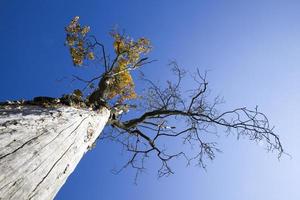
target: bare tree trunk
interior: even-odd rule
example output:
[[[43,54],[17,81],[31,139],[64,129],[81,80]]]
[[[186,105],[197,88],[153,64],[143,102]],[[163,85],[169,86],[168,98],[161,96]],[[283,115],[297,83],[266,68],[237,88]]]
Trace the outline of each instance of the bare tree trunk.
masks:
[[[110,113],[108,109],[103,108],[98,112],[92,111],[85,109],[78,109],[66,106],[62,106],[55,108],[49,108],[26,105],[21,108],[16,106],[9,108],[0,108],[0,200],[17,199],[17,200],[30,199],[53,199],[68,177],[73,171],[82,157],[92,146],[107,122]]]

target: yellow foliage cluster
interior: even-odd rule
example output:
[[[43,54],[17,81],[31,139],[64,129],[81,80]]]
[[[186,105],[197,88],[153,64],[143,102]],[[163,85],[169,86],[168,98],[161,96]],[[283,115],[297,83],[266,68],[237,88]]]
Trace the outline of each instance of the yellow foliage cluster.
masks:
[[[84,59],[88,59],[92,60],[94,59],[94,55],[92,51],[89,51],[89,50],[85,45],[84,41],[87,34],[90,30],[90,26],[83,26],[83,27],[78,23],[79,17],[77,16],[72,19],[72,20],[69,25],[65,28],[65,30],[67,34],[66,39],[66,43],[69,47],[73,63],[75,66],[79,66],[83,64]]]
[[[118,101],[122,102],[125,100],[136,98],[137,96],[134,90],[134,83],[130,71],[140,66],[137,64],[140,60],[142,55],[147,53],[151,50],[150,41],[145,38],[141,38],[136,41],[132,39],[124,37],[117,32],[112,32],[111,34],[114,39],[114,43],[113,44],[115,52],[118,56],[118,60],[116,65],[113,69],[113,83],[110,84],[110,91],[109,98],[111,99],[117,96],[119,97]]]
[[[119,32],[115,31],[110,33],[114,40],[113,42],[113,46],[116,56],[113,63],[109,66],[105,66],[105,74],[108,75],[110,83],[108,85],[108,99],[118,98],[117,101],[122,102],[125,100],[136,98],[136,94],[134,90],[134,83],[130,72],[135,69],[143,65],[145,63],[141,63],[146,59],[142,57],[151,50],[150,41],[145,38],[139,38],[138,40],[134,40],[126,36],[122,35]],[[93,51],[95,44],[91,43],[87,35],[90,30],[90,26],[81,26],[79,23],[79,17],[74,17],[70,23],[65,29],[66,33],[66,44],[69,48],[73,63],[76,66],[81,66],[86,59],[91,60],[95,59],[94,51]],[[105,65],[107,64],[105,60]],[[107,59],[107,57],[103,58]]]
[[[113,69],[114,75],[112,79],[112,83],[109,84],[109,93],[108,98],[111,99],[115,97],[118,97],[118,101],[121,103],[125,100],[136,98],[137,95],[136,94],[134,90],[134,83],[132,77],[125,64],[123,63],[125,62],[120,62],[118,66]]]
[[[151,50],[150,42],[148,39],[144,38],[139,38],[136,42],[132,39],[127,37],[127,38],[123,36],[117,32],[112,32],[111,34],[114,39],[114,44],[113,42],[115,52],[117,55],[121,55],[122,62],[126,62],[128,68],[129,67],[137,67],[139,66],[134,66],[139,60],[141,56],[141,55],[146,54]]]

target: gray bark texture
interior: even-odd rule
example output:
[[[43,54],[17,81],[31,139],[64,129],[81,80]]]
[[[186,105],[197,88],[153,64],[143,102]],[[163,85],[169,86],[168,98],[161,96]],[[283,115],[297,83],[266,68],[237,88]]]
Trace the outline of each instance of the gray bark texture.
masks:
[[[14,199],[18,200],[29,199],[35,199],[42,200],[53,199],[68,177],[71,174],[82,157],[92,146],[106,124],[110,114],[109,109],[101,108],[98,112],[85,109],[81,109],[65,106],[60,106],[53,108],[30,105],[22,106],[8,106],[0,108],[0,199],[5,200]]]

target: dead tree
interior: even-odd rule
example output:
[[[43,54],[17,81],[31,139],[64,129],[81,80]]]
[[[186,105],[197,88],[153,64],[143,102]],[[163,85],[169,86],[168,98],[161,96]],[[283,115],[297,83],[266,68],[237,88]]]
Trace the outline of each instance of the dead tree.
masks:
[[[195,87],[185,92],[182,82],[187,73],[174,62],[170,63],[172,71],[176,78],[168,81],[165,86],[157,84],[152,80],[142,77],[144,84],[148,86],[144,94],[139,96],[135,92],[131,71],[139,69],[143,66],[152,62],[146,55],[151,49],[149,40],[142,38],[134,40],[116,31],[111,32],[114,42],[114,59],[107,53],[103,44],[97,40],[95,36],[89,34],[90,28],[79,24],[76,16],[66,28],[66,44],[69,48],[74,66],[78,67],[96,62],[103,69],[103,73],[88,80],[74,75],[74,79],[85,83],[84,87],[60,98],[38,97],[31,101],[17,101],[0,104],[0,199],[52,199],[77,165],[84,153],[92,147],[105,125],[112,127],[112,131],[102,134],[101,139],[109,139],[121,143],[130,154],[130,159],[120,170],[130,166],[137,170],[137,175],[145,169],[144,162],[151,154],[155,156],[161,161],[161,166],[158,170],[158,177],[165,176],[173,173],[169,163],[173,159],[180,156],[186,159],[187,163],[195,162],[200,166],[205,168],[205,159],[213,159],[219,150],[216,143],[210,139],[210,134],[217,134],[220,130],[229,133],[235,133],[239,136],[243,136],[257,142],[264,141],[268,150],[277,152],[279,157],[284,151],[278,136],[273,131],[266,116],[257,109],[251,110],[243,107],[221,112],[217,108],[221,101],[217,98],[210,100],[208,93],[208,85],[206,74],[202,75],[199,70],[191,76]],[[181,145],[182,149],[172,148],[174,142]],[[192,147],[192,151],[184,146]]]

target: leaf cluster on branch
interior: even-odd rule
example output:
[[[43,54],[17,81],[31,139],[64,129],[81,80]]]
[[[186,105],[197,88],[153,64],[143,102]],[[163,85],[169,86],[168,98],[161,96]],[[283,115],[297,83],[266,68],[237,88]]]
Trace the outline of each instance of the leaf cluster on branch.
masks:
[[[101,60],[103,60],[103,65],[98,67],[103,67],[104,73],[90,80],[84,80],[76,76],[73,77],[88,84],[84,89],[94,85],[94,81],[99,81],[97,89],[91,94],[89,99],[91,104],[99,103],[99,101],[108,101],[117,98],[117,102],[122,103],[123,101],[136,98],[136,94],[134,88],[135,86],[130,71],[134,70],[148,63],[146,55],[151,49],[150,41],[145,38],[140,38],[136,41],[131,38],[121,34],[116,31],[112,31],[110,34],[114,40],[113,47],[115,55],[113,59],[106,55],[106,51],[104,45],[97,40],[95,36],[89,34],[90,30],[89,26],[81,26],[79,22],[79,16],[76,16],[65,29],[66,33],[66,44],[69,46],[70,52],[74,65],[79,67],[89,60],[93,60],[97,57],[96,52],[97,48],[101,48]]]

